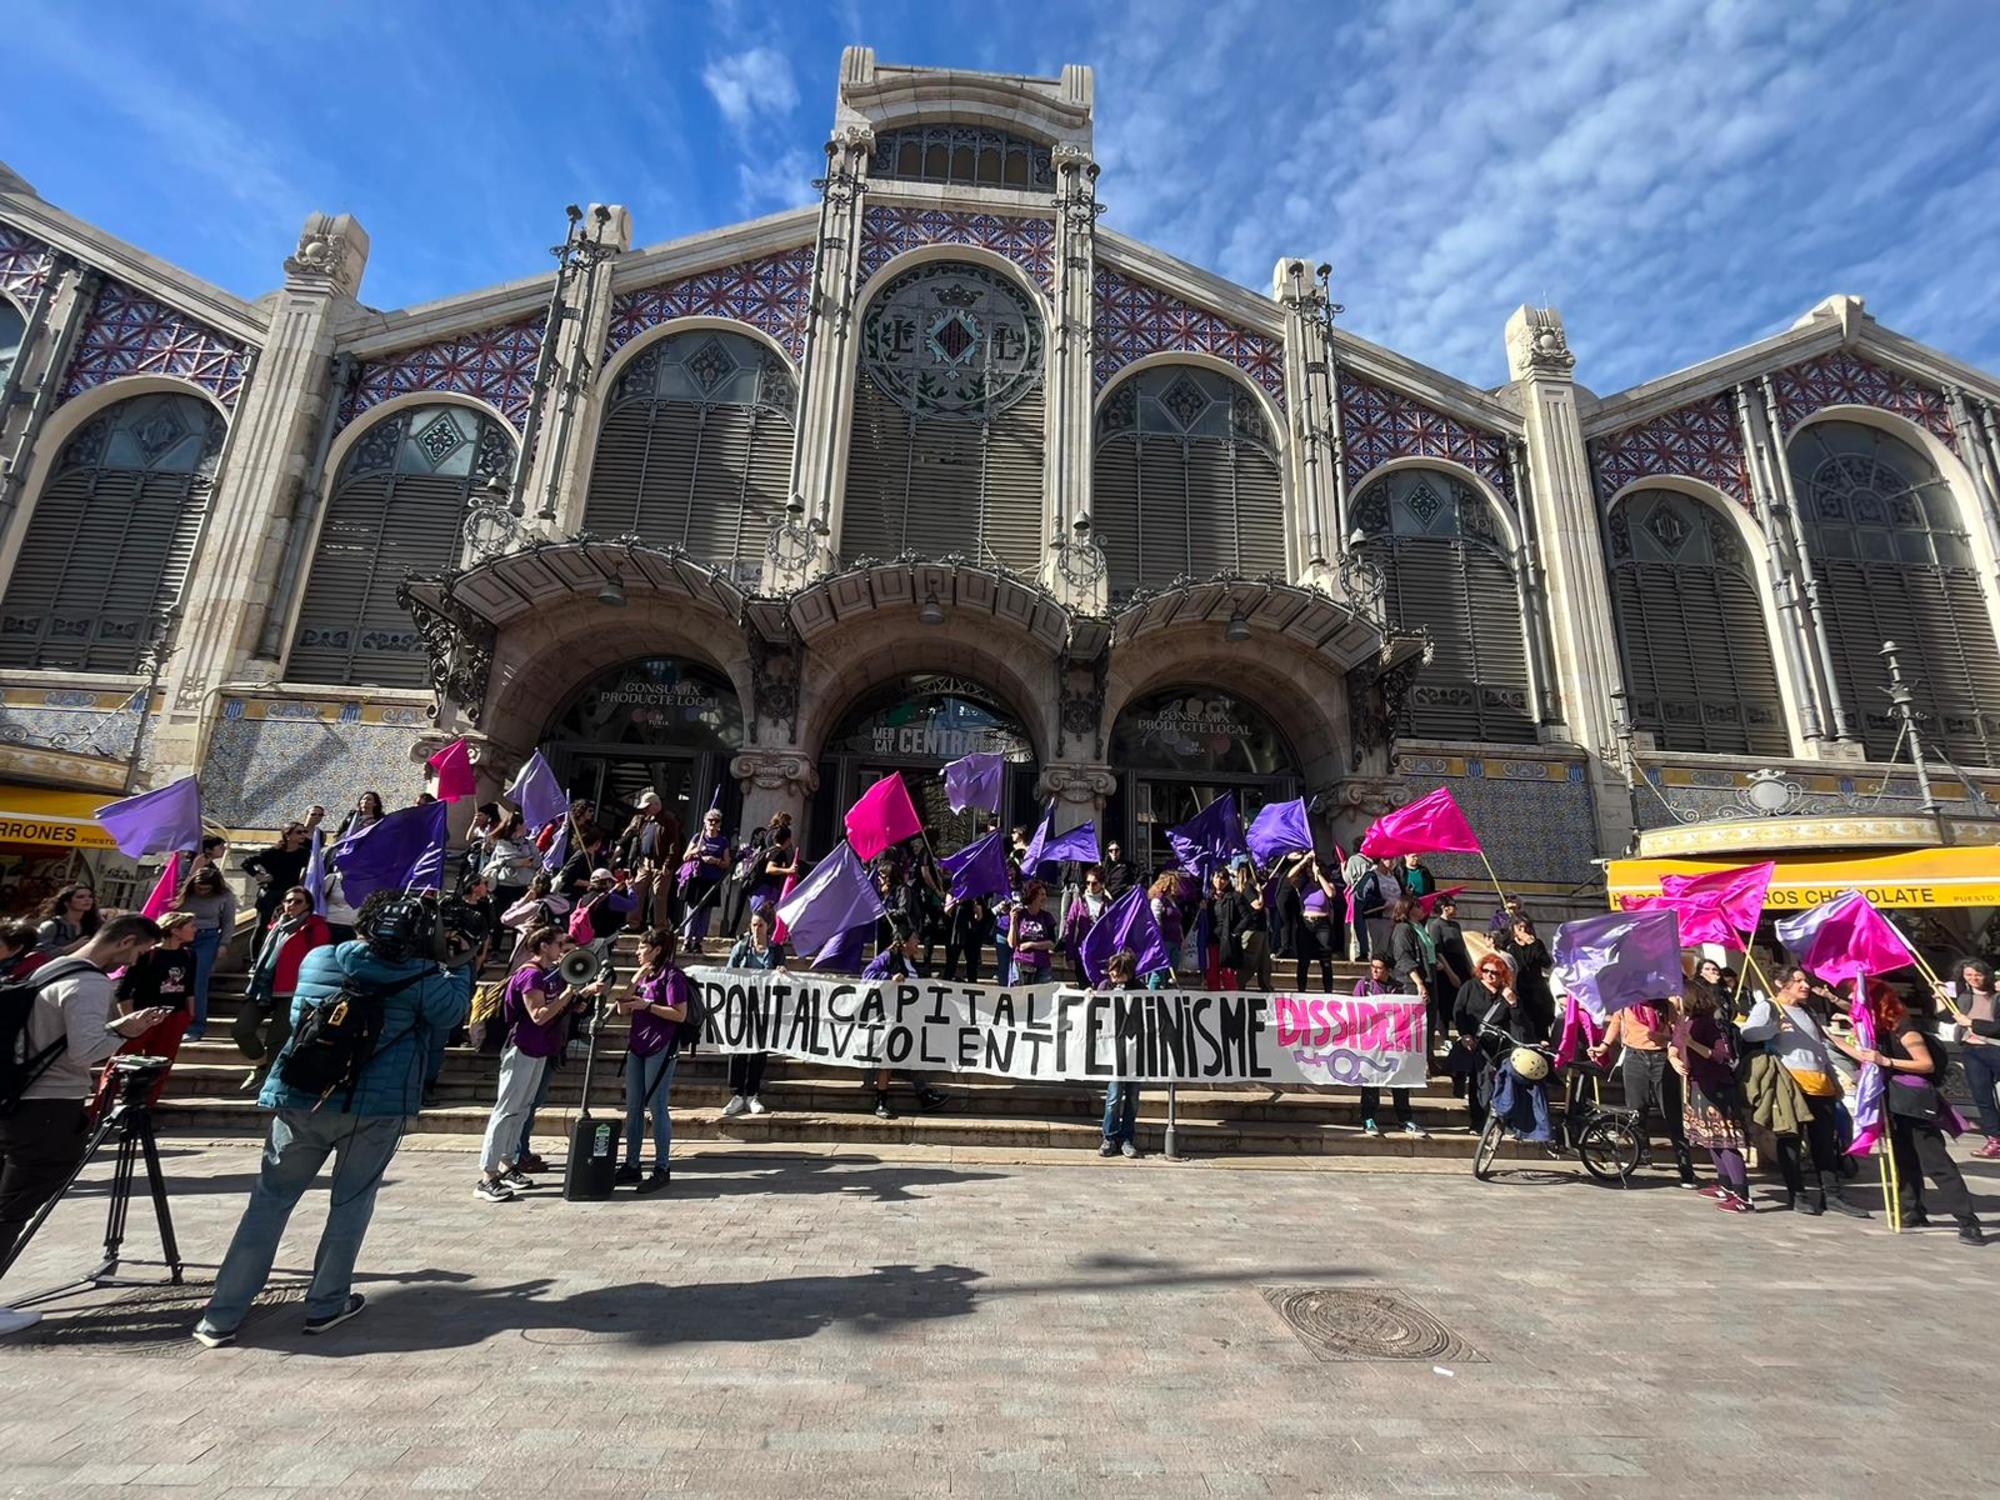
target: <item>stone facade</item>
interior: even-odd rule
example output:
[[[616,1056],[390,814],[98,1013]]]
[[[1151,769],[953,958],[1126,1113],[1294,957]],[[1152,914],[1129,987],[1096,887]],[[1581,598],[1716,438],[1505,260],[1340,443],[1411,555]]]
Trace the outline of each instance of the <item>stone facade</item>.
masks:
[[[719,761],[749,817],[828,803],[829,737],[885,683],[924,674],[973,685],[1010,713],[1038,768],[1028,784],[1072,822],[1132,796],[1112,749],[1124,709],[1162,691],[1226,688],[1273,725],[1285,762],[1260,771],[1296,787],[1344,844],[1385,807],[1448,783],[1487,836],[1496,862],[1545,904],[1588,898],[1599,857],[1670,815],[1649,781],[1696,815],[1723,810],[1758,762],[1669,754],[1620,720],[1626,678],[1607,562],[1606,507],[1635,487],[1674,487],[1736,511],[1771,615],[1794,773],[1820,803],[1915,794],[1834,723],[1785,445],[1820,419],[1862,420],[1927,456],[1963,514],[1989,604],[2000,543],[2000,382],[1890,332],[1850,297],[1831,298],[1785,333],[1629,391],[1593,396],[1555,309],[1523,307],[1502,331],[1511,382],[1490,392],[1348,335],[1330,319],[1332,285],[1279,255],[1270,296],[1228,283],[1098,224],[1090,70],[1044,79],[889,67],[860,47],[846,54],[819,206],[637,250],[623,209],[591,207],[558,271],[399,312],[360,305],[369,236],[346,216],[312,215],[272,296],[245,303],[119,244],[0,174],[0,285],[25,328],[0,407],[0,570],[9,574],[66,443],[124,396],[187,391],[229,417],[198,552],[163,624],[163,649],[123,676],[64,669],[0,669],[0,759],[17,749],[14,776],[45,780],[50,751],[125,767],[136,786],[200,769],[213,818],[250,830],[375,787],[395,804],[419,786],[422,743],[469,731],[496,788],[593,673],[664,654],[713,672],[739,700],[742,736]],[[978,538],[869,560],[843,540],[856,509],[853,429],[877,295],[904,271],[943,261],[1002,279],[1039,323],[1040,473],[1036,569],[998,565]],[[409,603],[431,656],[435,692],[290,680],[290,620],[323,552],[335,477],[373,424],[422,403],[464,404],[503,418],[521,442],[506,496],[473,495],[456,567],[412,585]],[[748,569],[714,570],[668,537],[579,538],[617,382],[663,339],[707,329],[766,350],[792,435]],[[1515,581],[1535,702],[1535,744],[1500,745],[1416,740],[1400,709],[1424,645],[1389,619],[1347,507],[1378,476],[1415,467],[1462,479],[1495,508],[1488,530]],[[1241,395],[1231,434],[1260,433],[1282,472],[1286,567],[1157,577],[1113,609],[1107,580],[1108,502],[1092,474],[1098,416],[1147,372],[1178,365],[1228,378]],[[949,358],[982,332],[945,315],[917,331]],[[1437,860],[1448,879],[1483,882],[1477,862]],[[724,379],[726,357],[686,366]]]

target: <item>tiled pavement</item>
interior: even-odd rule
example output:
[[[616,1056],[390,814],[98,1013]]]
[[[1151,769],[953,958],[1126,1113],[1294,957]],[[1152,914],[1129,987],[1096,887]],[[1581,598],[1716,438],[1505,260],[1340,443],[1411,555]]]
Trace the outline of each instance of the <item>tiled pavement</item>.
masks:
[[[553,1191],[502,1206],[473,1201],[469,1155],[409,1149],[394,1164],[363,1259],[368,1312],[324,1339],[302,1336],[295,1301],[253,1314],[242,1348],[204,1353],[183,1338],[190,1314],[80,1311],[55,1322],[62,1347],[0,1341],[0,1491],[17,1494],[732,1495],[1392,1495],[1950,1496],[2000,1493],[2000,1434],[1989,1393],[2000,1324],[2000,1247],[1972,1251],[1950,1237],[1772,1212],[1741,1220],[1664,1184],[1623,1193],[1544,1172],[1479,1185],[1464,1171],[1388,1175],[1144,1162],[1043,1164],[938,1153],[769,1157],[691,1152],[666,1198],[565,1206]],[[1278,1320],[1260,1287],[1392,1288],[1440,1318],[1480,1359],[1322,1363]],[[256,1160],[248,1146],[175,1145],[169,1163],[182,1244],[194,1263],[212,1263],[231,1230]],[[88,1267],[102,1229],[100,1193],[67,1203],[6,1286],[17,1294]],[[279,1260],[285,1280],[308,1266],[324,1193],[309,1198]],[[2000,1175],[1975,1167],[1988,1210],[2000,1205]],[[153,1254],[151,1218],[138,1213],[130,1246]]]

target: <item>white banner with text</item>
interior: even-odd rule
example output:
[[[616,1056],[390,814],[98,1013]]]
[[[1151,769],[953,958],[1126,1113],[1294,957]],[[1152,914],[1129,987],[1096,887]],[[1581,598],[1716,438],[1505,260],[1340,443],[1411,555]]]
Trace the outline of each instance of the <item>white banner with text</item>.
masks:
[[[990,1074],[1019,1080],[1166,1083],[1258,1083],[1421,1088],[1427,1079],[1425,1004],[1413,996],[1358,997],[1166,990],[1089,991],[1054,985],[1011,987],[915,979],[872,981],[845,976],[696,967],[688,971],[706,1006],[701,1045],[723,1053],[764,1052],[828,1065]]]

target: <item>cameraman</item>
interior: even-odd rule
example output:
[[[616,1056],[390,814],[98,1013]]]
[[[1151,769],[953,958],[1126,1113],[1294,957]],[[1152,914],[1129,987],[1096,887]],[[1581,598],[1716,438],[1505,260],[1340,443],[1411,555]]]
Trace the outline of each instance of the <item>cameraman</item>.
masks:
[[[361,939],[311,951],[301,965],[291,1016],[293,1032],[260,1094],[260,1104],[274,1111],[256,1185],[217,1276],[214,1293],[193,1337],[209,1349],[228,1345],[266,1282],[291,1211],[331,1154],[335,1159],[326,1220],[305,1305],[307,1334],[322,1333],[360,1312],[365,1300],[351,1289],[354,1264],[369,1224],[378,1188],[408,1119],[418,1111],[430,1034],[453,1025],[466,1009],[473,977],[469,966],[447,971],[439,961],[462,956],[450,950],[462,941],[441,931],[429,904],[392,889],[371,895],[356,918]],[[300,1027],[310,1011],[338,995],[345,986],[383,993],[383,1029],[353,1091],[337,1089],[321,1098],[286,1083],[286,1064],[298,1048]]]
[[[113,985],[106,971],[127,967],[160,941],[160,928],[149,918],[128,914],[106,921],[75,953],[51,959],[26,982],[37,987],[23,1031],[27,1058],[48,1057],[25,1081],[17,1108],[0,1118],[0,1273],[4,1273],[19,1237],[39,1209],[75,1173],[85,1145],[86,1102],[93,1090],[93,1068],[115,1052],[124,1039],[141,1035],[173,1012],[158,1005],[118,1018],[113,1009]],[[34,1315],[0,1309],[0,1333],[31,1326]]]

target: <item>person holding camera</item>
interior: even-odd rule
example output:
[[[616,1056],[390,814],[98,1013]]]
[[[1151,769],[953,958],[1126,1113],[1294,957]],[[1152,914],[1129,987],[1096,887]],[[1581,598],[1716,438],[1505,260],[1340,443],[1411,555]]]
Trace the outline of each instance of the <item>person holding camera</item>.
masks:
[[[292,1031],[262,1087],[259,1103],[272,1112],[257,1182],[216,1276],[215,1289],[193,1336],[208,1349],[231,1345],[255,1298],[265,1285],[291,1212],[331,1155],[334,1159],[327,1211],[305,1304],[305,1333],[321,1334],[361,1312],[365,1298],[351,1289],[354,1265],[372,1217],[377,1191],[410,1117],[419,1110],[429,1034],[454,1023],[466,1007],[472,972],[445,968],[460,940],[441,929],[429,902],[389,889],[370,896],[356,916],[359,939],[309,951],[301,963],[290,1015]],[[371,1036],[347,1024],[380,1006],[380,1026]]]
[[[110,1057],[125,1039],[141,1035],[173,1013],[159,1005],[118,1016],[114,1012],[114,988],[107,972],[129,966],[160,941],[160,929],[151,919],[134,914],[107,919],[78,951],[49,961],[23,983],[33,986],[33,999],[21,1037],[27,1064],[17,1079],[19,1090],[12,1111],[0,1115],[0,1275],[11,1262],[16,1243],[41,1206],[63,1187],[79,1165],[86,1142],[86,1102],[93,1092],[95,1066]],[[0,1334],[32,1326],[39,1315],[0,1308]]]
[[[497,1100],[489,1118],[482,1149],[482,1175],[475,1187],[475,1196],[487,1202],[509,1202],[517,1188],[532,1187],[532,1181],[521,1168],[523,1132],[551,1061],[565,1049],[570,1031],[567,1011],[574,1000],[603,994],[603,980],[570,992],[557,970],[570,939],[559,929],[543,926],[525,938],[526,959],[507,981],[501,1011],[508,1028],[508,1042],[501,1059]]]

